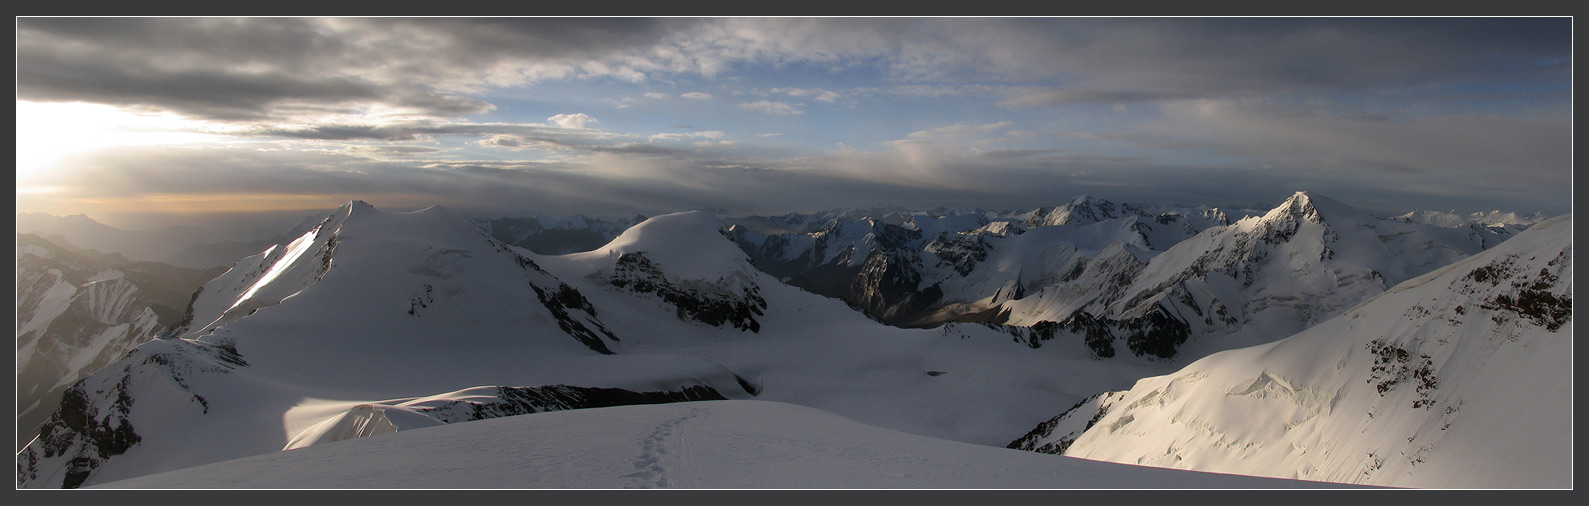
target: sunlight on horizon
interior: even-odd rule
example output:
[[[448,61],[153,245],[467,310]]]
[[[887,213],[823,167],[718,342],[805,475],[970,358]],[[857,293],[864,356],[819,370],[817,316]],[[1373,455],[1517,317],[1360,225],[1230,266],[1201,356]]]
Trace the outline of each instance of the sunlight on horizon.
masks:
[[[39,103],[18,100],[16,112],[16,163],[18,191],[40,192],[47,174],[63,169],[62,164],[70,157],[112,147],[155,145],[173,145],[224,141],[226,136],[203,132],[211,127],[203,122],[186,119],[171,113],[150,114],[130,111],[111,106],[78,102],[66,103]]]

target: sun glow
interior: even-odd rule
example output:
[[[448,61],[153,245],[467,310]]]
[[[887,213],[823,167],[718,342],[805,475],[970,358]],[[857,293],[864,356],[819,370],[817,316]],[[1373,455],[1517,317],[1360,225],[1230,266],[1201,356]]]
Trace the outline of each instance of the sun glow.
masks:
[[[104,105],[77,103],[37,103],[18,100],[16,112],[16,162],[18,190],[43,186],[53,172],[67,170],[65,162],[73,156],[111,147],[126,146],[187,144],[224,141],[227,137],[216,133],[214,126],[186,119],[171,113],[141,113]]]

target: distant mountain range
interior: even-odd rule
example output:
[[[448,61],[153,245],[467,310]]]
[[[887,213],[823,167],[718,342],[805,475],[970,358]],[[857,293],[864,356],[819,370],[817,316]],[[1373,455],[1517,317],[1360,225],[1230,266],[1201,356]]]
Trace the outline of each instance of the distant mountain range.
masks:
[[[1199,354],[1273,340],[1311,326],[1394,284],[1492,246],[1527,226],[1527,222],[1487,225],[1480,222],[1377,217],[1329,199],[1299,192],[1271,211],[1232,222],[1219,209],[1188,207],[1146,208],[1083,196],[1063,205],[1021,213],[955,213],[936,216],[915,213],[895,220],[830,218],[824,226],[783,216],[776,223],[801,223],[809,231],[768,234],[753,230],[769,228],[766,219],[738,220],[731,232],[758,267],[793,285],[845,301],[878,320],[892,325],[930,327],[953,321],[984,322],[1038,330],[1025,336],[1033,347],[1058,336],[1080,336],[1103,358],[1122,353],[1169,358],[1188,345]]]
[[[1486,382],[1500,367],[1519,366],[1514,382],[1541,381],[1562,365],[1538,358],[1474,358],[1464,344],[1418,345],[1404,336],[1450,323],[1452,343],[1551,341],[1570,334],[1570,282],[1570,217],[1540,222],[1491,214],[1460,219],[1429,213],[1383,218],[1301,191],[1269,211],[1229,213],[1212,207],[1139,207],[1088,197],[1030,211],[878,210],[724,219],[709,210],[671,214],[626,223],[587,218],[466,218],[440,207],[411,212],[382,211],[357,200],[309,220],[205,282],[165,332],[137,333],[85,378],[62,388],[57,407],[17,458],[19,487],[116,486],[124,480],[281,452],[365,447],[343,443],[433,427],[478,442],[483,433],[450,426],[550,411],[589,410],[579,429],[652,448],[629,481],[592,476],[595,486],[660,484],[664,466],[690,462],[655,452],[665,428],[691,429],[686,416],[647,436],[593,408],[723,400],[802,405],[869,425],[950,442],[1041,450],[1200,470],[1223,470],[1233,444],[1303,424],[1317,439],[1282,439],[1300,445],[1346,445],[1323,462],[1286,450],[1267,458],[1268,476],[1401,486],[1459,487],[1468,476],[1447,467],[1349,476],[1338,471],[1386,459],[1386,435],[1434,422],[1396,422],[1367,439],[1347,434],[1379,421],[1335,423],[1303,388],[1339,388],[1340,405],[1401,419],[1460,409],[1472,431],[1488,428],[1495,409],[1531,409],[1536,401],[1570,405],[1553,392],[1538,399],[1458,386],[1469,373]],[[1186,374],[1246,379],[1256,399],[1291,399],[1305,411],[1251,419],[1210,440],[1177,438],[1181,466],[1144,454],[1161,442],[1110,441],[1097,431],[1159,416],[1215,427],[1230,409],[1214,396],[1182,411],[1151,412],[1145,384]],[[1251,351],[1294,346],[1354,318],[1394,313],[1412,320],[1373,316],[1378,334],[1333,341],[1315,354]],[[1478,432],[1436,439],[1423,432],[1424,462],[1443,461],[1437,448],[1475,448]],[[1507,470],[1483,468],[1495,486],[1559,486],[1557,473],[1524,480]],[[1326,383],[1285,371],[1317,356],[1342,365]],[[735,423],[785,408],[723,408],[713,423]],[[1544,443],[1519,434],[1517,443],[1491,452],[1502,463]],[[1454,270],[1473,266],[1466,284],[1431,283]],[[1410,285],[1420,297],[1461,302],[1412,305]],[[1397,405],[1379,405],[1356,382]],[[801,450],[783,455],[843,461]],[[1165,474],[1160,487],[1186,482]],[[869,455],[901,455],[872,446]]]

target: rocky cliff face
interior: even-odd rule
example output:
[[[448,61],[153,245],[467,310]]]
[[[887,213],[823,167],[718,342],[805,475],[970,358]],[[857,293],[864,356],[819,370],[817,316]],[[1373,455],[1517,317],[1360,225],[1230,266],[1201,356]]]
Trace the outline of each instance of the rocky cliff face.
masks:
[[[713,326],[726,326],[752,332],[759,332],[761,324],[756,320],[768,306],[759,294],[759,287],[747,280],[735,287],[729,287],[681,284],[670,281],[659,266],[651,262],[643,252],[622,253],[617,259],[612,274],[607,280],[610,285],[636,293],[654,295],[675,308],[679,319],[697,322]]]

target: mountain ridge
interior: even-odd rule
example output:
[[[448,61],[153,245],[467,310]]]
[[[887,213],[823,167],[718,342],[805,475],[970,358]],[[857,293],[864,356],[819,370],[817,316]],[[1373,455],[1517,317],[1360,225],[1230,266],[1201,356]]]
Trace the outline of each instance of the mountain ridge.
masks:
[[[1538,223],[1497,247],[1404,282],[1330,320],[1277,342],[1213,354],[1170,375],[1142,379],[1130,391],[1106,392],[1076,406],[1012,443],[1011,447],[1113,461],[1244,474],[1380,485],[1446,488],[1555,488],[1571,484],[1570,436],[1571,386],[1543,372],[1571,370],[1571,214]]]

